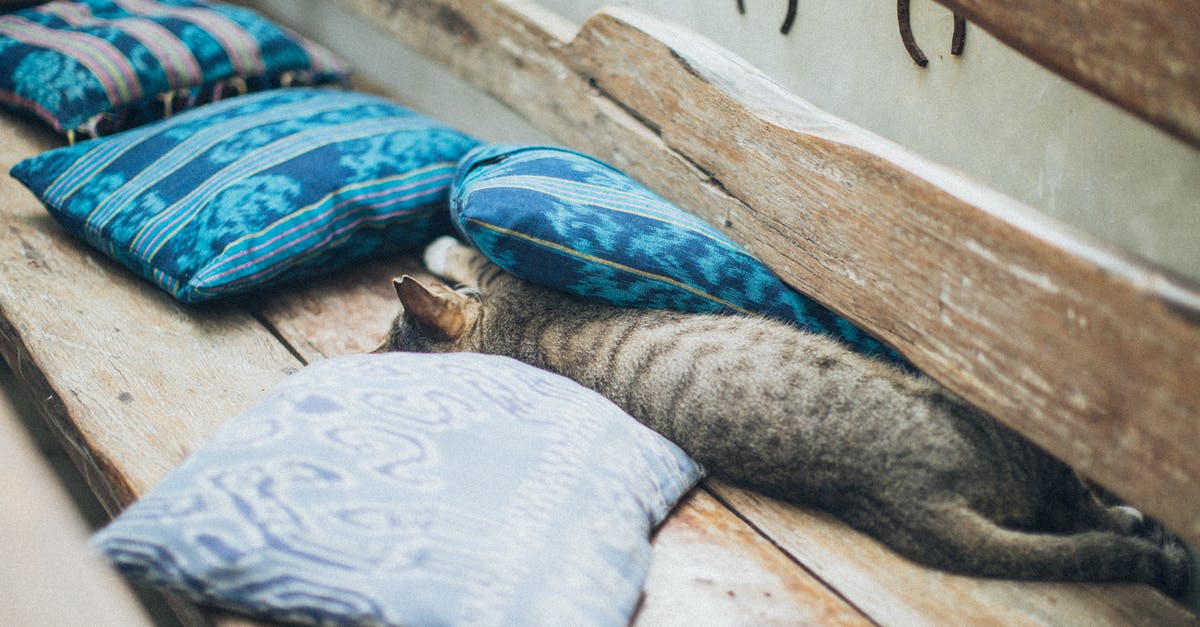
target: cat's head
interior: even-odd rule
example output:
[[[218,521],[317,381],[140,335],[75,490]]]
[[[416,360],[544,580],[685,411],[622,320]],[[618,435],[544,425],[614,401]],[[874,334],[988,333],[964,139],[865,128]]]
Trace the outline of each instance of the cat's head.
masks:
[[[375,352],[397,351],[420,352],[455,352],[472,350],[471,338],[482,313],[482,305],[477,291],[467,289],[456,290],[441,284],[426,286],[410,276],[406,275],[392,281],[403,310],[395,318],[385,341]]]

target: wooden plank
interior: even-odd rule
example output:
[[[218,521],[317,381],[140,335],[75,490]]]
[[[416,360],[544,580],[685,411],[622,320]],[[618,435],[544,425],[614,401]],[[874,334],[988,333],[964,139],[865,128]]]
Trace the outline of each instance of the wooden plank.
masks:
[[[0,301],[0,352],[20,379],[31,389],[36,409],[56,433],[92,491],[112,515],[152,487],[223,422],[254,404],[276,383],[302,364],[263,326],[236,303],[186,307],[64,232],[27,190],[9,176],[0,177]],[[60,145],[58,138],[7,114],[0,114],[0,171],[7,172],[16,161]],[[208,619],[189,604],[173,599],[188,624],[208,624]]]
[[[719,181],[723,189],[753,208],[740,225],[726,217],[725,226],[794,284],[878,333],[925,370],[1044,447],[1158,517],[1193,541],[1200,540],[1200,461],[1192,452],[1198,440],[1194,420],[1200,413],[1200,293],[1193,287],[1102,247],[1025,207],[849,124],[821,113],[706,41],[635,13],[623,12],[593,17],[573,44],[580,67],[601,89],[659,130],[664,141]]]
[[[65,438],[92,486],[114,512],[144,492],[222,422],[260,399],[269,387],[301,364],[268,330],[236,304],[186,308],[79,243],[58,228],[34,199],[9,178],[0,189],[9,240],[0,243],[8,255],[0,258],[0,306],[6,326],[4,349],[11,363],[45,400],[40,408]],[[717,578],[728,586],[701,585],[661,570],[646,589],[659,608],[682,596],[698,603],[695,610],[716,608],[790,622],[791,617],[816,617],[854,625],[862,617],[710,497],[696,496],[656,538],[656,552],[671,564],[690,563],[691,569],[677,572],[737,573],[743,583]],[[402,258],[367,264],[299,288],[283,288],[249,302],[304,361],[370,350],[379,344],[397,308],[389,277],[401,272],[420,272],[415,260]],[[54,140],[27,141],[24,136],[38,133],[5,117],[0,136],[26,142],[0,166],[8,169],[19,157],[48,148]],[[236,616],[198,612],[188,603],[177,603],[182,619],[189,624],[251,625]],[[73,337],[66,350],[58,348],[66,335]],[[89,285],[89,291],[74,290],[74,285]],[[688,561],[681,551],[700,555]]]
[[[768,540],[757,533],[704,491],[696,490],[685,500],[659,530],[654,540],[654,552],[643,601],[634,624],[650,626],[670,624],[715,625],[867,625],[871,622],[844,600],[832,594],[824,585],[800,568]]]
[[[0,349],[13,371],[31,387],[38,409],[61,437],[93,491],[112,514],[148,489],[221,423],[262,397],[269,388],[300,364],[263,326],[235,305],[187,308],[62,231],[32,194],[10,177],[0,177]],[[58,145],[56,139],[4,113],[0,118],[0,171],[7,172],[16,161]]]
[[[415,256],[400,256],[365,263],[301,285],[275,289],[267,297],[255,300],[256,310],[261,319],[307,363],[336,356],[369,352],[380,346],[400,306],[391,279],[408,273],[424,280],[433,279]]]
[[[1149,586],[1126,584],[1083,584],[976,579],[924,568],[904,558],[827,514],[799,508],[718,482],[709,481],[716,495],[747,517],[781,547],[848,598],[867,615],[882,624],[913,625],[1045,625],[1135,626],[1200,625],[1199,618]]]
[[[528,2],[431,0],[397,3],[374,0],[341,0],[346,5],[497,98],[568,144],[605,159],[720,227],[769,262],[783,278],[896,346],[927,372],[1196,543],[1200,541],[1200,459],[1189,452],[1198,444],[1194,420],[1200,413],[1200,293],[1195,286],[1099,245],[1021,204],[815,108],[786,91],[726,51],[686,31],[629,9],[614,9],[592,16],[578,33]]]
[[[421,273],[415,259],[401,258],[366,264],[301,287],[282,288],[258,298],[215,306],[185,307],[66,235],[25,190],[9,178],[0,189],[10,242],[0,241],[10,256],[0,258],[0,306],[6,325],[5,355],[46,399],[43,409],[70,443],[82,468],[114,512],[150,487],[223,421],[255,402],[278,380],[301,364],[277,339],[282,338],[305,362],[372,349],[379,344],[397,308],[389,278],[401,272]],[[687,500],[655,537],[657,571],[648,585],[644,624],[654,624],[666,616],[705,618],[715,610],[728,617],[757,617],[764,624],[866,624],[865,618],[708,495],[699,492]],[[20,158],[51,147],[54,137],[25,138],[39,133],[5,117],[0,135],[25,142],[0,165],[6,170]],[[176,600],[182,619],[189,624],[252,625],[234,615],[204,613]],[[241,309],[249,303],[279,338]],[[68,355],[57,349],[59,338],[72,334]],[[66,385],[68,401],[55,403]],[[74,289],[77,284],[91,286],[87,292]],[[63,310],[77,314],[60,320]]]
[[[1200,147],[1200,5],[1193,0],[1111,0],[1104,2],[1073,0],[1046,2],[1038,0],[1011,0],[1003,3],[980,0],[936,0],[1036,62],[1073,81],[1194,146]]]
[[[651,570],[644,587],[645,597],[637,623],[648,625],[669,623],[787,625],[868,624],[863,616],[708,494],[696,489],[676,509],[654,536]],[[399,306],[390,279],[408,272],[422,279],[430,277],[416,258],[403,257],[372,262],[307,285],[281,289],[269,297],[260,300],[259,316],[307,361],[369,351],[379,346]]]

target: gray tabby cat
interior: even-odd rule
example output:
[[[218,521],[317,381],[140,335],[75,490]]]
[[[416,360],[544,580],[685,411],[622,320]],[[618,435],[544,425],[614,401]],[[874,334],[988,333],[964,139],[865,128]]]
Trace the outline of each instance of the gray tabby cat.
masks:
[[[466,287],[455,290],[440,284],[427,287],[407,276],[394,282],[403,307],[381,349],[426,352],[477,352],[505,355],[566,376],[602,393],[643,423],[677,443],[716,475],[761,492],[827,510],[914,560],[935,567],[972,575],[1022,579],[1146,582],[1172,595],[1182,592],[1187,574],[1187,552],[1175,542],[1161,546],[1133,535],[1142,522],[1135,510],[1104,506],[1072,471],[926,377],[912,376],[888,364],[859,356],[829,338],[765,319],[742,316],[702,315],[601,306],[519,280],[449,237],[427,248],[425,260],[432,272]]]

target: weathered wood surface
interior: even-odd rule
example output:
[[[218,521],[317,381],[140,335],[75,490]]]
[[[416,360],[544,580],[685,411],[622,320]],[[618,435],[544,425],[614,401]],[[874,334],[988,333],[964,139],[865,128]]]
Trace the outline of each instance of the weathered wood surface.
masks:
[[[529,2],[429,0],[395,3],[370,0],[340,1],[523,115],[567,144],[605,159],[718,226],[766,260],[783,278],[896,346],[918,366],[1195,543],[1200,541],[1200,458],[1194,455],[1200,404],[1200,293],[1195,286],[1113,251],[969,179],[812,107],[720,48],[691,33],[632,10],[614,9],[596,14],[578,29]]]
[[[919,624],[1086,625],[1200,625],[1198,617],[1156,593],[1148,594],[1144,586],[1124,584],[1101,585],[976,579],[923,568],[826,514],[800,508],[712,480],[708,484],[715,495],[746,518],[794,558],[851,601],[868,616],[882,618],[885,624],[915,625]]]
[[[0,234],[0,301],[4,332],[0,346],[7,360],[36,394],[38,408],[56,429],[92,487],[113,513],[147,490],[224,421],[257,402],[279,380],[309,361],[370,350],[379,344],[397,307],[389,279],[399,273],[421,271],[414,260],[404,258],[362,266],[300,288],[283,288],[256,298],[203,307],[185,307],[67,235],[14,179],[0,179],[0,212],[5,228]],[[865,619],[728,510],[705,496],[690,498],[656,537],[668,562],[688,568],[661,572],[647,584],[647,596],[673,608],[673,617],[701,619],[714,607],[733,613],[774,617],[804,616],[837,617],[851,624]],[[54,146],[55,139],[0,115],[0,166],[5,172],[18,160]],[[680,581],[681,573],[725,573],[721,585],[694,589],[694,581]],[[190,622],[207,623],[210,618],[181,604],[181,612]],[[217,615],[220,625],[246,624],[242,619]],[[686,592],[691,602],[679,603],[679,594]],[[764,597],[736,594],[750,589]]]
[[[16,374],[31,387],[38,409],[67,444],[66,448],[108,511],[116,511],[157,482],[224,419],[248,407],[270,387],[301,364],[254,318],[231,305],[188,309],[64,232],[27,190],[6,174],[16,161],[58,145],[56,140],[5,114],[0,123],[0,220],[0,351]]]
[[[372,262],[315,280],[302,287],[284,287],[272,291],[267,298],[257,299],[252,305],[258,317],[275,331],[306,363],[337,356],[370,352],[380,346],[399,307],[392,279],[408,273],[424,281],[433,281],[432,277],[415,257],[406,257]]]
[[[706,492],[698,490],[692,493],[658,531],[654,540],[654,552],[643,601],[634,624],[648,627],[671,624],[817,626],[868,625],[873,624],[846,601],[835,595],[819,580],[797,566],[769,540],[761,536]],[[686,615],[698,617],[696,622],[679,620]]]
[[[727,508],[699,489],[685,498],[655,535],[652,570],[644,587],[645,600],[639,612],[638,624],[657,625],[666,623],[735,624],[749,620],[758,625],[833,624],[869,624],[863,616]],[[414,258],[374,262],[299,288],[283,288],[257,304],[257,315],[308,362],[342,355],[371,351],[380,345],[399,305],[390,279],[407,273],[425,281],[434,280]]]
[[[97,492],[115,510],[146,490],[224,420],[255,403],[275,383],[307,361],[374,348],[396,308],[387,278],[413,267],[404,259],[368,265],[309,285],[207,307],[185,307],[66,235],[19,184],[3,176],[0,195],[0,352],[37,394],[39,408],[59,431]],[[654,107],[635,111],[619,80],[583,69],[588,46],[624,46],[616,36],[631,37],[658,69],[646,75],[646,88],[663,100],[682,87],[671,68],[700,82],[681,85],[711,100],[700,110],[720,113],[695,129],[701,139],[729,115],[758,111],[716,89],[688,60],[694,46],[651,44],[628,20],[599,16],[573,44],[571,26],[524,2],[482,2],[453,4],[410,2],[380,22],[398,30],[425,31],[423,46],[436,47],[501,99],[575,145],[607,158],[711,219],[770,259],[794,283],[814,273],[816,284],[831,283],[862,257],[835,258],[861,242],[822,239],[838,219],[868,223],[843,206],[843,187],[879,187],[881,177],[903,193],[915,175],[893,171],[898,159],[938,182],[919,186],[969,225],[991,215],[955,198],[1009,204],[868,136],[788,100],[779,115],[753,129],[764,142],[807,119],[804,133],[785,132],[797,144],[778,154],[808,160],[809,171],[828,179],[813,233],[757,209],[758,199],[741,199],[753,177],[696,157],[674,120],[654,120]],[[695,492],[671,517],[654,539],[656,565],[648,581],[640,621],[703,623],[718,615],[740,622],[856,623],[862,617],[885,624],[1040,621],[1067,625],[1086,615],[1100,624],[1124,624],[1123,606],[1132,606],[1157,625],[1187,622],[1188,615],[1147,587],[1074,586],[981,581],[935,573],[909,564],[833,521],[717,484],[712,492]],[[863,295],[832,294],[830,301],[931,365],[929,328],[879,307],[880,278],[867,273]],[[0,169],[55,144],[53,138],[0,114]],[[942,232],[957,231],[920,207],[903,207]],[[839,145],[870,154],[859,142],[885,154],[864,160],[877,168],[863,170],[862,154],[840,155]],[[1000,231],[1018,242],[1041,239],[1010,225]],[[1130,274],[1119,265],[1096,271],[1124,282]],[[949,282],[977,269],[954,274],[958,256],[946,262]],[[741,162],[747,170],[763,167],[761,154]],[[422,28],[402,27],[405,16],[427,20]],[[733,125],[727,150],[738,150],[739,128]],[[363,1],[359,10],[387,12],[381,4]],[[1076,250],[1070,239],[1055,242],[1055,251]],[[1160,289],[1157,275],[1146,275],[1149,293]],[[962,340],[950,335],[949,352],[960,351]],[[1072,258],[1088,260],[1094,251],[1085,248]],[[796,202],[781,184],[782,202]],[[883,211],[885,226],[900,219]],[[919,592],[929,598],[916,603],[908,597]],[[886,266],[868,258],[876,274]],[[882,236],[868,229],[867,244]],[[801,269],[828,262],[828,270]],[[989,218],[1009,225],[1005,214]],[[1029,366],[1043,373],[1040,358]]]
[[[1069,624],[1079,619],[1093,625],[1156,624],[1187,624],[1192,615],[1146,586],[1099,586],[991,581],[948,575],[910,563],[870,539],[825,516],[776,502],[712,481],[721,502],[699,489],[685,499],[656,533],[652,563],[637,624],[721,624],[789,625],[860,624],[868,619],[883,624]],[[409,272],[426,281],[431,277],[411,259],[375,262],[301,287],[286,288],[257,301],[256,314],[307,361],[372,350],[379,345],[398,307],[390,278]],[[810,545],[806,551],[796,550],[796,537]],[[1138,621],[1129,622],[1130,611],[1138,611]]]
[[[1053,2],[1026,0],[995,2],[983,0],[937,0],[1033,60],[1187,142],[1200,148],[1200,4],[1192,0],[1064,0]]]

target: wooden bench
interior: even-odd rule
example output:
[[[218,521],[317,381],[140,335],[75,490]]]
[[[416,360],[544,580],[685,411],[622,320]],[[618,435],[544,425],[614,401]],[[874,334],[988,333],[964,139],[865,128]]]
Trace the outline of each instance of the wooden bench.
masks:
[[[877,334],[930,374],[1122,497],[1160,519],[1192,544],[1200,544],[1200,295],[1196,286],[1089,240],[1006,197],[816,109],[700,37],[631,10],[609,10],[578,27],[524,0],[340,0],[345,9],[359,13],[562,142],[607,160],[721,228],[771,264],[787,281]],[[184,306],[65,233],[17,181],[1,177],[0,196],[0,350],[103,503],[113,514],[148,490],[224,421],[251,406],[284,377],[309,362],[375,348],[396,309],[390,277],[422,270],[413,258],[385,259],[306,284],[203,306]],[[1146,586],[1029,583],[961,577],[916,566],[830,517],[710,480],[692,492],[658,531],[638,624],[1199,624],[1195,615]],[[0,115],[0,169],[60,144],[59,138],[9,115]],[[185,622],[203,623],[213,616],[175,602]]]

